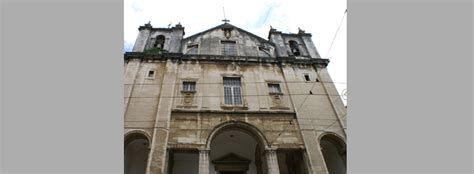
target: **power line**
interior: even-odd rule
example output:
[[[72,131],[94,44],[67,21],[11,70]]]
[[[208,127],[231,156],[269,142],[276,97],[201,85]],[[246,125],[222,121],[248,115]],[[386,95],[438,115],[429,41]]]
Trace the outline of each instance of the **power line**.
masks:
[[[324,94],[316,94],[312,93],[312,91],[316,83],[315,81],[309,91],[310,93],[310,95],[326,95]],[[298,107],[297,111],[299,111],[299,108],[300,110],[302,106],[303,106],[309,95],[306,95],[303,101],[299,107]],[[291,94],[294,95],[298,95],[296,94]],[[336,96],[341,96],[339,95],[338,95]]]
[[[311,92],[316,84],[317,83],[322,81],[314,81],[309,91],[311,93],[297,94],[290,94],[293,95],[304,95],[305,97],[303,101],[297,109],[296,111],[298,111],[303,106],[307,99],[309,95],[314,95],[335,96],[343,96],[341,95],[321,94]],[[289,126],[293,124],[293,120],[289,120],[289,124],[287,124],[283,130],[279,131],[278,135],[270,142],[271,146],[277,138],[281,136],[284,131],[288,131]],[[124,97],[127,98],[184,98],[187,96],[165,96],[145,97],[139,97],[133,96],[135,97]],[[202,96],[196,95],[198,96],[193,96],[193,98],[196,97],[196,98],[203,97],[217,97],[221,98],[226,96],[220,95],[210,96],[200,95]],[[251,97],[268,96],[272,96],[270,95],[242,95],[242,97]],[[127,122],[155,122],[153,121],[124,121]],[[295,81],[292,83],[308,83],[305,81]],[[223,84],[221,83],[196,83],[199,84]],[[245,82],[248,83],[269,83],[267,82]],[[170,84],[182,84],[180,83],[167,83]],[[335,122],[333,122],[328,128],[332,126]],[[334,83],[332,82],[327,82],[330,83]],[[288,82],[286,83],[290,83],[292,82]],[[126,127],[129,128],[131,127]]]
[[[328,129],[329,128],[337,122],[339,121],[337,119],[333,122],[327,127],[324,129]],[[347,116],[347,112],[343,117],[343,118],[340,119],[345,119]],[[342,125],[341,124],[341,126],[342,126]]]
[[[314,87],[316,83],[316,81],[314,81],[312,86],[309,91],[311,93],[306,95],[303,101],[299,107],[296,108],[298,109],[294,111],[298,112],[299,111],[306,101],[309,95],[313,95],[312,90]],[[287,130],[289,126],[287,125],[284,129],[280,131],[276,137],[270,142],[270,145],[273,145],[274,141],[280,137],[284,130],[285,132],[286,128]],[[289,125],[292,125],[292,121],[291,120]],[[298,95],[296,94],[290,94],[293,95]],[[319,73],[317,73],[318,75],[319,77]],[[325,94],[320,94],[323,95]]]
[[[311,93],[306,95],[303,101],[300,105],[295,111],[298,112],[305,103],[309,95],[318,95],[333,96],[337,96],[341,97],[343,95],[332,95],[328,93],[326,94],[313,94],[312,91],[316,83],[316,81],[315,81],[309,91]],[[288,129],[289,125],[292,125],[292,121],[289,122],[291,123],[287,125],[284,129],[280,131],[276,137],[270,142],[270,145],[272,145],[276,139],[281,136],[282,133]],[[320,77],[318,72],[317,71],[318,79],[320,78]],[[328,128],[334,124],[336,122],[333,122]],[[290,94],[293,95],[299,95],[297,94]]]
[[[327,58],[329,55],[329,53],[332,47],[337,35],[340,28],[345,17],[347,13],[347,9],[346,9],[339,25],[337,29],[333,39],[326,55]]]
[[[155,122],[158,120],[127,120],[129,121],[125,120],[123,121],[126,122]],[[336,123],[337,121],[337,120],[335,121],[330,124],[329,125],[329,126],[324,129],[326,129],[330,127]],[[316,119],[319,120],[334,120],[332,119]],[[347,115],[346,113],[342,119],[344,119]],[[172,122],[180,122],[178,121],[169,121]],[[290,119],[289,121],[291,121]],[[290,125],[292,125],[291,123]]]
[[[184,98],[187,96],[132,96],[130,97],[123,97],[126,98]],[[221,97],[226,97],[223,95],[214,95],[210,96],[202,95],[196,95],[192,97],[201,98],[199,97],[204,98]],[[265,95],[261,95],[257,94],[255,95],[240,95],[243,97],[251,97],[268,96],[272,96],[268,94]],[[290,95],[322,95],[327,96],[328,94],[323,94],[313,93],[311,94],[292,94]],[[340,96],[342,95],[329,94],[330,97],[331,96]],[[305,98],[306,100],[307,96]]]
[[[281,136],[284,131],[288,131],[289,126],[292,125],[293,125],[293,120],[289,120],[289,124],[286,125],[285,128],[280,131],[279,132],[277,136],[271,141],[270,140],[270,145],[272,145],[276,139]],[[305,98],[299,107],[297,111],[303,106],[309,95],[314,95],[337,96],[341,96],[339,95],[321,94],[316,94],[312,93],[314,94],[290,94],[293,95],[306,95]],[[124,119],[124,122],[156,122],[156,120],[144,121],[134,121],[136,120],[129,121],[125,121]],[[327,127],[324,129],[328,129],[329,128],[337,122],[339,120],[336,120],[333,122]],[[125,128],[146,128],[144,127],[137,127],[129,126],[125,126]],[[271,96],[269,95],[242,95],[245,96]],[[345,119],[346,115],[347,117],[347,112],[346,114],[340,119]],[[222,96],[206,96],[209,97],[224,97]],[[311,89],[309,90],[313,90],[312,89],[316,83],[313,83],[313,85]],[[147,128],[157,128],[155,127],[146,127]],[[178,98],[184,98],[182,97],[175,97]],[[196,97],[198,97],[197,95]]]

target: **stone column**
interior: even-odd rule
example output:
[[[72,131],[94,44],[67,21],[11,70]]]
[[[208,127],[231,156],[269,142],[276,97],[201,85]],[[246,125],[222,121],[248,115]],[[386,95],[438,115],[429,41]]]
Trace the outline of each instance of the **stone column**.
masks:
[[[268,170],[268,174],[279,174],[279,168],[277,158],[276,149],[267,149],[266,148],[265,153],[267,164]]]
[[[209,174],[209,161],[210,149],[199,149],[199,174]]]

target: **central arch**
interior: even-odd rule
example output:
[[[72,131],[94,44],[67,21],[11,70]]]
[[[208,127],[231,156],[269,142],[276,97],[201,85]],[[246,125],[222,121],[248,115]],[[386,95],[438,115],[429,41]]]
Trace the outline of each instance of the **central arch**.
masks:
[[[256,139],[260,144],[264,145],[265,149],[270,147],[267,139],[264,135],[258,128],[251,124],[245,122],[239,121],[228,121],[218,125],[212,130],[207,139],[206,144],[206,148],[210,149],[211,142],[215,136],[227,130],[237,130],[245,132]]]
[[[235,174],[265,174],[270,173],[267,169],[268,164],[267,161],[266,151],[269,147],[268,141],[262,132],[258,128],[251,124],[240,121],[230,121],[219,124],[215,127],[208,136],[206,144],[206,149],[209,149],[209,174],[226,174],[230,173]]]

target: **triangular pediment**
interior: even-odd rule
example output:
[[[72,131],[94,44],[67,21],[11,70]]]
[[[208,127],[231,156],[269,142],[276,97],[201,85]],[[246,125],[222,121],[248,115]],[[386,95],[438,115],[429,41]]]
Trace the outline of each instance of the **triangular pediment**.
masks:
[[[205,35],[213,31],[217,30],[228,29],[232,30],[236,30],[242,33],[244,33],[250,36],[251,37],[256,39],[262,42],[268,43],[273,45],[273,43],[269,42],[269,41],[254,34],[245,30],[228,23],[224,23],[224,24],[219,25],[209,29],[195,34],[190,36],[183,39],[184,41],[191,40],[197,37]]]
[[[221,164],[228,163],[226,164],[232,163],[230,164],[241,163],[250,163],[251,161],[251,160],[244,157],[238,155],[234,153],[230,153],[223,156],[212,161],[212,163],[217,164]]]

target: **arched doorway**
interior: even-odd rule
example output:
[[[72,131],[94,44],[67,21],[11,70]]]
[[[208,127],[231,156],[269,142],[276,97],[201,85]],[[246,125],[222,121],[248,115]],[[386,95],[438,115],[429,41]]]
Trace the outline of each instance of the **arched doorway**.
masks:
[[[261,169],[261,157],[258,156],[261,152],[258,142],[252,137],[246,133],[240,130],[227,130],[217,135],[213,140],[211,144],[211,148],[210,154],[211,164],[211,174],[225,174],[229,173],[236,174],[240,173],[243,174],[257,174],[257,168]],[[257,163],[256,160],[260,160]]]
[[[216,127],[208,137],[206,155],[200,155],[200,164],[210,167],[201,173],[218,174],[261,174],[278,173],[278,163],[275,149],[269,148],[267,141],[263,134],[259,129],[248,123],[237,121],[230,121],[222,124]]]
[[[149,150],[149,143],[150,145],[148,138],[144,135],[140,133],[133,133],[131,134],[126,136],[124,146],[124,168],[124,173],[127,174],[145,174],[146,169]]]
[[[321,149],[327,169],[329,174],[346,174],[346,146],[343,140],[335,135],[327,134],[328,135],[324,135],[320,140],[320,143]]]

